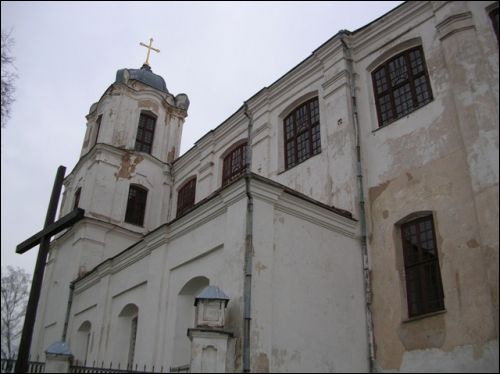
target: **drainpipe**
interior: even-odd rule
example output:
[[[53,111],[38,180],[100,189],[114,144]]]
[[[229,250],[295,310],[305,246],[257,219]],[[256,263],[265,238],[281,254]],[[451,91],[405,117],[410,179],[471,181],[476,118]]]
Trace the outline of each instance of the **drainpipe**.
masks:
[[[74,291],[75,287],[74,282],[70,282],[69,289],[69,295],[68,299],[66,312],[64,326],[63,325],[62,341],[66,343],[67,332],[70,314],[70,312],[72,304]]]
[[[356,168],[358,192],[359,197],[361,235],[360,240],[363,264],[363,270],[365,293],[365,303],[369,359],[369,371],[374,373],[375,365],[374,344],[373,323],[371,307],[372,298],[369,259],[367,247],[367,236],[366,215],[364,194],[363,181],[363,173],[361,155],[361,145],[356,96],[355,80],[350,49],[342,37],[348,34],[344,32],[339,36],[349,60],[347,64],[349,70],[350,82],[350,88],[352,103],[352,112],[356,143]]]
[[[251,178],[251,160],[252,156],[251,137],[253,125],[253,117],[246,102],[244,102],[244,115],[249,119],[248,129],[245,182],[246,186],[247,202],[246,227],[245,249],[244,268],[244,309],[243,342],[243,372],[250,372],[250,333],[251,311],[251,291],[252,269],[253,241],[253,199],[250,188]]]

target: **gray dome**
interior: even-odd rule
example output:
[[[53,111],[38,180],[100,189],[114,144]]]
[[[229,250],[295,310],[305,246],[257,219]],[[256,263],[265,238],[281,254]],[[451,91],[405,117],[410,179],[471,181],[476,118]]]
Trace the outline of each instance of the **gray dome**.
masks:
[[[156,89],[164,92],[168,92],[165,81],[162,77],[153,73],[151,69],[148,65],[144,64],[140,69],[121,69],[117,71],[115,83],[126,83],[130,79],[136,80],[141,82]]]

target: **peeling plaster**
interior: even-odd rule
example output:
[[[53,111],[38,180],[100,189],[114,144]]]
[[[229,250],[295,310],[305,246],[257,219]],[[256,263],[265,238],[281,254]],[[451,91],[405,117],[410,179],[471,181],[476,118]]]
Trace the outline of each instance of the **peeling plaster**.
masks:
[[[422,320],[401,324],[398,333],[399,338],[405,349],[408,351],[420,349],[435,348],[442,348],[446,337],[446,327],[444,315],[439,315]]]
[[[264,353],[259,353],[255,361],[254,370],[255,372],[268,373],[270,372],[269,367],[269,360],[266,354]]]
[[[467,242],[467,246],[470,248],[476,248],[480,246],[476,239],[474,238],[472,239]]]
[[[120,178],[124,178],[131,179],[133,175],[138,164],[144,160],[144,156],[131,152],[125,152],[122,157],[120,168],[117,173],[114,174],[117,180]]]
[[[146,109],[148,109],[154,113],[159,113],[159,107],[157,103],[151,100],[140,100],[138,104],[139,108]]]

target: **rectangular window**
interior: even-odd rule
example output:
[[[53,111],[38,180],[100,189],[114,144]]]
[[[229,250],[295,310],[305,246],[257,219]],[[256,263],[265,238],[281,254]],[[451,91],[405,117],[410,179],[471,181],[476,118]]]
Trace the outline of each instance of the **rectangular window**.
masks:
[[[314,98],[294,109],[291,114],[286,117],[284,121],[285,160],[286,170],[309,158],[314,155],[318,154],[321,150],[319,105],[318,98]]]
[[[427,217],[419,218],[404,224],[401,227],[404,257],[408,309],[409,317],[414,317],[420,315],[442,310],[444,309],[444,296],[442,286],[434,228],[432,215]]]
[[[229,153],[223,160],[223,175],[222,186],[224,186],[237,178],[245,173],[246,167],[247,147],[247,143],[245,143],[240,145]]]
[[[422,48],[421,46],[408,50],[394,57],[387,61],[373,72],[372,76],[379,126],[383,126],[398,119],[403,117],[430,102],[433,98]]]
[[[156,118],[141,112],[137,133],[135,147],[135,151],[143,152],[151,154],[152,147],[154,136]]]
[[[125,218],[125,222],[133,224],[138,226],[142,226],[144,222],[145,211],[146,207],[147,194],[147,190],[139,186],[131,185],[129,191],[126,213]]]
[[[186,211],[193,207],[195,202],[196,184],[196,178],[192,178],[191,180],[185,183],[183,187],[179,189],[178,195],[177,206],[177,216],[183,215]]]

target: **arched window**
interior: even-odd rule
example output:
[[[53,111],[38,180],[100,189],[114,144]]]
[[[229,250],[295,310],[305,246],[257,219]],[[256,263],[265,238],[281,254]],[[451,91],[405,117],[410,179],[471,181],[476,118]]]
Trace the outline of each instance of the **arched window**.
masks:
[[[189,179],[178,191],[177,208],[177,216],[181,216],[183,214],[192,207],[193,207],[195,202],[196,184],[196,177]]]
[[[444,309],[444,297],[440,272],[433,220],[432,215],[430,215],[406,222],[401,225],[401,230],[403,247],[407,297],[409,317],[414,317],[420,315],[442,310]]]
[[[321,151],[320,126],[319,103],[317,97],[302,104],[291,112],[284,120],[285,168],[288,169],[317,154]]]
[[[230,149],[229,153],[224,157],[223,162],[223,171],[222,186],[225,186],[245,173],[246,168],[247,156],[247,143],[246,141],[237,145],[232,149]]]
[[[151,154],[152,147],[154,136],[155,126],[156,122],[156,118],[153,116],[145,113],[141,113],[136,137],[135,149],[136,151],[145,152]]]
[[[125,218],[125,222],[133,224],[139,226],[143,226],[146,206],[147,196],[148,190],[140,186],[136,185],[130,185],[127,205]]]
[[[418,46],[407,50],[390,59],[373,71],[372,76],[379,126],[383,126],[400,118],[403,117],[430,102],[433,98],[422,47]]]

